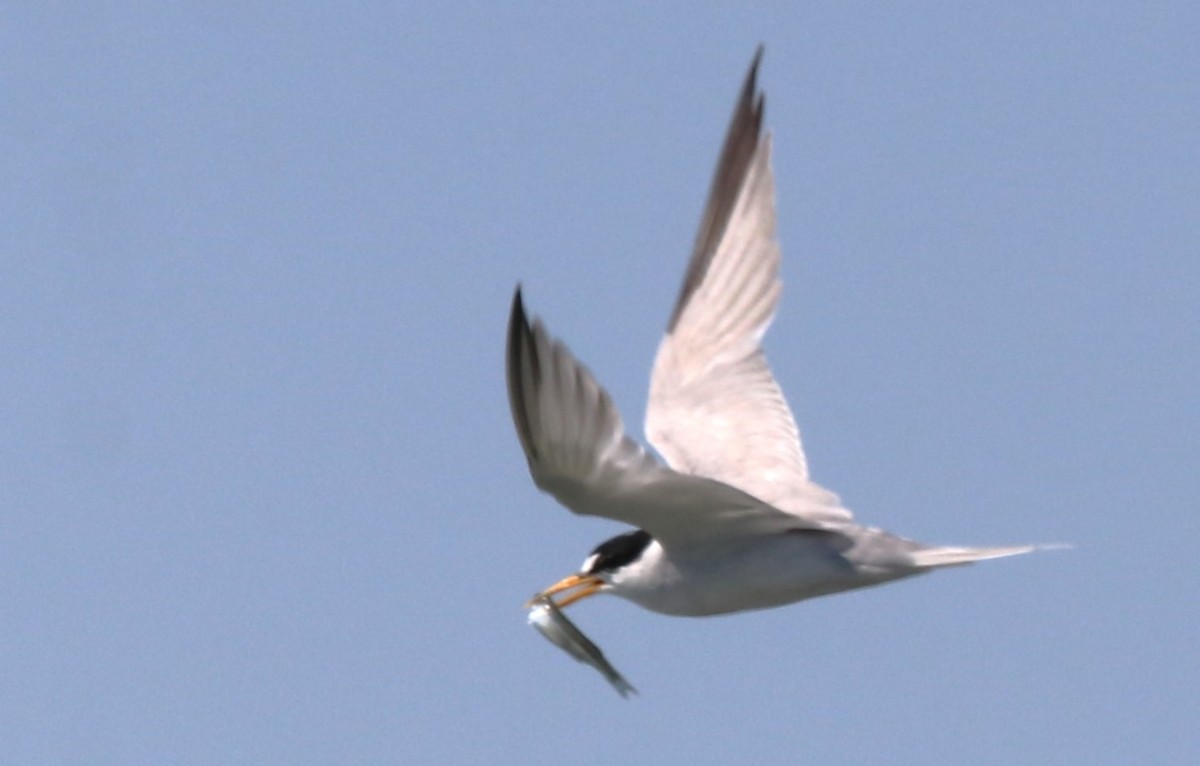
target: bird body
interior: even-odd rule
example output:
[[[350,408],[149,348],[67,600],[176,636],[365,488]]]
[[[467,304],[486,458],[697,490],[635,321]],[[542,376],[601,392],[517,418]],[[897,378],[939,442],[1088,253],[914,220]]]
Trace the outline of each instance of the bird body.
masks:
[[[626,435],[620,416],[607,393],[569,350],[526,314],[520,286],[515,292],[509,321],[506,365],[508,392],[514,423],[535,483],[573,512],[621,521],[636,529],[598,545],[579,571],[539,594],[539,598],[562,594],[559,608],[596,593],[613,593],[652,611],[673,615],[700,616],[766,608],[917,575],[939,568],[1028,552],[1036,546],[971,548],[925,545],[858,522],[836,495],[811,480],[794,417],[761,349],[761,340],[774,317],[781,289],[769,136],[762,135],[763,99],[755,87],[761,48],[745,79],[724,144],[692,255],[653,368],[645,423],[647,436],[665,465]]]
[[[707,545],[670,551],[653,539],[639,559],[611,573],[609,581],[613,592],[649,610],[675,616],[703,616],[779,606],[830,593],[915,574],[915,570],[903,567],[878,567],[872,571],[859,566],[839,552],[833,541],[824,533],[799,530],[795,532],[724,540],[714,549]]]

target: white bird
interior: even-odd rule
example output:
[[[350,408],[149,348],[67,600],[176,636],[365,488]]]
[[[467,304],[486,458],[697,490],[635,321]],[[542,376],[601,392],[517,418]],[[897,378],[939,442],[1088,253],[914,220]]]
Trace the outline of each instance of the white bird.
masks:
[[[608,394],[562,343],[549,335],[540,320],[528,321],[519,284],[512,303],[507,342],[507,383],[512,415],[535,484],[573,512],[616,520],[637,528],[598,545],[575,573],[540,593],[563,607],[596,593],[613,593],[652,611],[671,615],[700,616],[774,607],[810,598],[888,582],[946,567],[1029,552],[1037,546],[971,548],[928,545],[857,523],[836,495],[811,481],[793,416],[759,344],[775,314],[781,288],[769,135],[762,134],[763,98],[755,86],[761,47],[752,61],[732,117],[683,284],[654,361],[645,424],[646,435],[665,465],[629,437]]]

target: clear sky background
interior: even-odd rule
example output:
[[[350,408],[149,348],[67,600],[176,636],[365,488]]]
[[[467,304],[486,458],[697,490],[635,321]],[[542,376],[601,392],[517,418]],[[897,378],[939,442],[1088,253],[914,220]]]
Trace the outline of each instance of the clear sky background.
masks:
[[[971,3],[549,4],[518,10],[496,4],[32,4],[7,9],[0,25],[0,759],[4,764],[719,763],[1200,763],[1198,496],[1200,481],[1200,7],[1193,3],[975,2]],[[573,569],[618,525],[573,517],[531,486],[508,413],[502,372],[504,330],[513,284],[608,388],[639,437],[649,366],[681,277],[720,141],[744,70],[760,41],[779,199],[786,296],[766,347],[799,420],[814,475],[868,522],[935,543],[1074,542],[1078,548],[995,562],[778,610],[708,619],[662,618],[615,599],[592,599],[571,613],[642,693],[628,702],[525,625],[524,599]]]

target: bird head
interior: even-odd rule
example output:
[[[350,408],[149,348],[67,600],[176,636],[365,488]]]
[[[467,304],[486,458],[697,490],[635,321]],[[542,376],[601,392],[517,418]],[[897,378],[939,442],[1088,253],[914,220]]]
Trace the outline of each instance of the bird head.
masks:
[[[595,548],[584,561],[578,573],[570,575],[539,593],[534,599],[563,594],[555,603],[560,609],[585,598],[610,589],[612,576],[619,570],[637,560],[652,541],[651,535],[643,530],[635,530],[609,539]]]

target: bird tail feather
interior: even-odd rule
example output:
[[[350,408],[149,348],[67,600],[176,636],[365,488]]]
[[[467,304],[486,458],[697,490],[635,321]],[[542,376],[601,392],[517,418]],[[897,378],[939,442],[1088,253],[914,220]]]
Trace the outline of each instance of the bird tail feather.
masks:
[[[1070,547],[1070,545],[1025,545],[976,548],[947,546],[929,548],[912,552],[913,563],[919,567],[935,568],[946,566],[962,565],[984,560],[1014,556],[1040,550]]]

